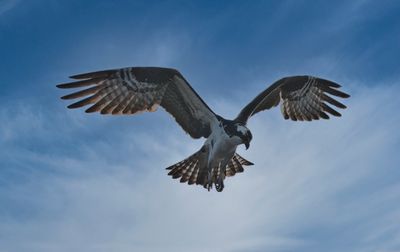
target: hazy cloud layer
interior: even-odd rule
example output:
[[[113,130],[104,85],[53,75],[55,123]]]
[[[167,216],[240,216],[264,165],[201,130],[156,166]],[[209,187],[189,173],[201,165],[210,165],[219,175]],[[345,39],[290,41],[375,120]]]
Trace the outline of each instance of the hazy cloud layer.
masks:
[[[143,130],[138,134],[127,127],[122,128],[122,133],[108,131],[119,124],[118,118],[106,126],[103,121],[107,118],[81,117],[79,113],[62,112],[62,116],[54,116],[48,111],[38,111],[35,106],[27,108],[21,105],[13,112],[14,117],[1,127],[2,149],[8,148],[1,155],[9,169],[9,177],[4,181],[0,199],[7,204],[2,206],[0,237],[2,241],[1,249],[5,251],[67,251],[71,250],[100,251],[180,251],[190,248],[196,251],[262,251],[266,249],[277,251],[338,251],[394,251],[400,246],[399,229],[394,220],[400,217],[398,206],[400,191],[397,150],[400,143],[400,136],[396,132],[400,119],[400,115],[391,113],[400,105],[394,94],[400,91],[395,85],[383,88],[355,88],[349,91],[353,94],[343,118],[313,123],[295,123],[282,120],[278,110],[258,115],[250,123],[254,138],[250,151],[238,151],[257,165],[228,180],[223,193],[207,192],[201,187],[183,185],[167,177],[163,168],[188,156],[202,144],[198,141],[192,141],[180,132],[171,134],[165,129],[152,135]],[[80,143],[75,151],[67,153],[29,149],[29,142],[41,137],[54,138],[61,149],[66,138],[77,139],[88,135],[70,128],[80,128],[86,127],[113,135],[109,143],[99,134],[95,142]],[[11,108],[3,108],[1,115],[4,120]],[[9,182],[15,176],[25,177],[21,182]],[[228,102],[229,109],[238,109],[234,103]],[[71,113],[78,118],[69,118],[66,125],[64,116],[71,117]],[[49,129],[45,125],[50,119],[53,126]],[[167,125],[174,125],[170,119]]]

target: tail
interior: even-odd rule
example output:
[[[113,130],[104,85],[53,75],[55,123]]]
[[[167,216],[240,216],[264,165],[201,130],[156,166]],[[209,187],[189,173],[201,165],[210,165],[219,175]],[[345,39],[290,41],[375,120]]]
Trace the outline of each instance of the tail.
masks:
[[[226,176],[233,176],[237,173],[244,172],[243,165],[248,166],[253,164],[252,162],[248,161],[236,153],[234,155],[227,165],[226,165],[225,169],[221,169],[221,167],[216,167],[211,170],[210,175],[211,181],[209,181],[209,176],[207,166],[207,162],[208,154],[205,150],[203,145],[203,148],[197,152],[182,161],[171,166],[165,169],[170,170],[169,174],[173,179],[181,178],[180,183],[186,183],[186,182],[190,185],[194,184],[201,185],[208,190],[210,188],[210,184],[214,183],[218,187],[221,182],[217,182],[220,177],[220,173],[224,172],[223,178]],[[217,191],[222,191],[223,187],[221,188],[217,188]]]
[[[208,154],[203,146],[200,150],[195,153],[187,158],[165,169],[170,170],[169,174],[174,179],[181,178],[180,181],[182,184],[188,182],[189,185],[196,184],[204,185],[207,181],[207,160]]]
[[[225,175],[229,177],[232,176],[233,176],[237,173],[240,173],[244,171],[243,165],[246,166],[250,166],[255,164],[245,159],[238,154],[236,152],[226,167],[225,171]]]

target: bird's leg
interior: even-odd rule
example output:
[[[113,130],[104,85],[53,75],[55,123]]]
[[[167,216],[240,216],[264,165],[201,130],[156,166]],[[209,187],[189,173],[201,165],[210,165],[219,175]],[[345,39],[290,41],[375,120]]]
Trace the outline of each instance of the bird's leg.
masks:
[[[211,168],[208,169],[208,174],[206,186],[206,187],[209,192],[211,188],[212,190],[212,185],[214,182],[217,191],[220,192],[223,190],[224,186],[223,180],[225,179],[225,167],[227,162],[223,162],[225,165],[222,164],[222,162],[219,162],[217,167]]]
[[[216,190],[219,192],[220,192],[222,191],[224,187],[223,178],[222,179],[220,175],[217,180],[216,186]]]
[[[230,159],[227,159],[219,163],[217,175],[218,177],[216,179],[215,186],[216,184],[216,189],[218,192],[222,192],[224,188],[224,182],[223,182],[225,178],[225,172],[227,164],[229,160]]]
[[[211,188],[212,190],[212,169],[209,169],[208,172],[207,188],[207,189],[209,192]]]
[[[219,174],[215,184],[216,184],[216,189],[219,193],[220,192],[224,189],[224,182],[223,182],[225,178],[225,171],[223,171],[219,170]],[[221,167],[218,168],[221,169]]]

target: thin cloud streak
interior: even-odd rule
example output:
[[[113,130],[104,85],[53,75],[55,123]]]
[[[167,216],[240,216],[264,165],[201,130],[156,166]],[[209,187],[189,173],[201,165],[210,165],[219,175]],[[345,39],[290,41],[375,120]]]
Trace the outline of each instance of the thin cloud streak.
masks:
[[[20,0],[2,0],[0,3],[0,16],[1,16],[6,13],[10,11],[16,7],[20,2]]]

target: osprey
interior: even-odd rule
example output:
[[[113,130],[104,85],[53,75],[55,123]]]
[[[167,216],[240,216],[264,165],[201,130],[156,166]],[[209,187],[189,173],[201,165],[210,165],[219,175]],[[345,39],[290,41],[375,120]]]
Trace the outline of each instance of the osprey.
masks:
[[[236,153],[237,146],[243,143],[248,150],[253,135],[246,126],[249,118],[259,112],[280,105],[283,118],[295,121],[309,121],[329,118],[328,114],[335,116],[342,115],[327,104],[343,109],[347,107],[328,95],[344,98],[349,98],[348,94],[338,90],[342,86],[331,81],[311,76],[293,76],[280,79],[263,91],[241,110],[236,118],[232,120],[226,119],[212,111],[209,107],[195,91],[179,71],[170,68],[150,67],[132,67],[126,68],[93,72],[71,76],[79,81],[57,85],[58,88],[86,88],[77,92],[61,97],[63,99],[82,99],[68,106],[70,109],[92,104],[85,112],[89,113],[96,112],[115,115],[124,114],[134,114],[145,111],[154,112],[160,105],[174,117],[176,121],[191,137],[197,139],[203,137],[207,140],[198,151],[182,161],[167,168],[173,179],[180,178],[180,182],[201,185],[210,191],[214,183],[217,192],[223,191],[225,177],[234,175],[239,172],[243,172],[243,166],[254,165]]]

